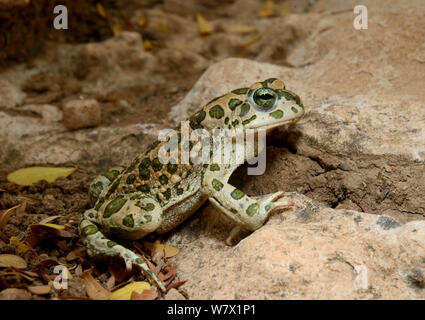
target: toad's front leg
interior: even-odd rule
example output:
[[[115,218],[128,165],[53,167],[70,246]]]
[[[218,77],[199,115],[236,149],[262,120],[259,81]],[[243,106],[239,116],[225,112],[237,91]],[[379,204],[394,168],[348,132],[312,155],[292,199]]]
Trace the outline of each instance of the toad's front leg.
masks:
[[[253,231],[262,226],[270,214],[274,209],[287,207],[294,205],[290,202],[280,198],[285,194],[281,191],[255,199],[248,196],[243,192],[228,183],[229,176],[232,171],[231,166],[213,164],[209,166],[203,177],[202,190],[207,195],[212,203],[242,229]],[[230,237],[234,237],[236,232],[232,231]],[[228,242],[232,239],[228,239]]]

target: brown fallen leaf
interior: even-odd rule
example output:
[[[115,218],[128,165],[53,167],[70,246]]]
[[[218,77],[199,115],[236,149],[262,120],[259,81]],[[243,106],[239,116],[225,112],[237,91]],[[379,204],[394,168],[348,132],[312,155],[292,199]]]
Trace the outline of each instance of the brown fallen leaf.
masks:
[[[173,283],[172,283],[169,285],[168,285],[166,289],[167,289],[168,292],[171,288],[173,288],[177,289],[178,288],[184,284],[189,280],[187,279],[182,281],[181,281]]]
[[[31,286],[27,286],[27,290],[33,294],[38,295],[43,295],[47,294],[51,291],[53,283],[51,280],[47,285]]]
[[[107,281],[106,286],[109,291],[113,290],[111,289],[114,288],[115,284],[115,278],[112,274]]]
[[[131,300],[155,300],[158,296],[158,295],[157,291],[153,290],[143,290],[140,294],[135,291],[134,290],[131,294]]]
[[[88,249],[85,247],[80,247],[73,250],[67,254],[66,259],[68,261],[72,261],[78,258],[84,259],[83,258],[85,257],[84,252]]]
[[[210,35],[213,31],[213,30],[208,21],[199,13],[197,13],[196,16],[198,26],[198,30],[200,34],[200,35],[205,36]]]
[[[173,269],[172,269],[165,274],[161,273],[158,276],[159,279],[163,282],[167,282],[167,281],[172,279],[177,273],[178,271],[179,270],[175,268]]]
[[[163,33],[164,31],[164,33],[168,31],[168,22],[166,20],[162,20],[161,23],[161,29]]]
[[[97,300],[107,300],[111,297],[111,293],[95,280],[91,274],[91,269],[88,270],[84,271],[81,276],[85,284],[85,287],[87,295],[91,298]]]
[[[48,300],[93,300],[93,299],[86,297],[70,296],[56,296],[58,297],[53,297]]]
[[[6,243],[7,245],[9,242],[9,240],[7,236],[1,231],[0,232],[0,239]]]
[[[101,3],[97,3],[96,6],[98,12],[100,16],[103,16],[101,17],[105,18],[107,17],[106,12]]]
[[[144,18],[142,17],[138,19],[138,25],[142,28],[144,28],[148,26],[149,22],[149,18]]]
[[[238,33],[245,34],[255,32],[256,30],[255,28],[249,25],[228,25],[230,26],[225,26],[224,28],[226,32]]]
[[[16,212],[17,209],[23,205],[23,203],[20,204],[15,206],[11,208],[4,210],[0,210],[0,230],[2,230],[5,226],[6,225],[8,220],[12,214]]]
[[[0,254],[0,267],[14,267],[20,269],[24,269],[28,266],[27,265],[26,261],[22,258],[16,255],[8,254]]]
[[[41,220],[38,224],[46,224],[51,222],[60,217],[62,216],[57,215],[55,216],[50,216]]]

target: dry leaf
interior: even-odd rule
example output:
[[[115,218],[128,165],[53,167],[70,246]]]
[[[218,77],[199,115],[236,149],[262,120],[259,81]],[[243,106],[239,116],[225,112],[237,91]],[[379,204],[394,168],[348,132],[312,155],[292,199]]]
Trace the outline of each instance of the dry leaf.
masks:
[[[26,261],[22,258],[16,255],[8,254],[0,254],[0,267],[14,267],[20,269],[24,269],[28,266],[27,265]]]
[[[186,283],[189,280],[182,280],[184,281],[174,282],[176,283],[171,283],[171,284],[167,286],[167,291],[168,291],[173,288],[177,289],[179,287]]]
[[[90,270],[87,270],[82,273],[81,277],[83,280],[85,284],[85,288],[88,296],[93,299],[98,300],[106,300],[110,298],[111,294],[111,293],[96,281],[92,276],[90,272]]]
[[[5,243],[9,243],[9,239],[8,238],[4,233],[0,231],[0,239],[2,239]]]
[[[182,44],[184,45],[178,45],[174,47],[175,49],[180,51],[184,51],[190,48],[190,45]]]
[[[131,300],[155,300],[158,296],[158,295],[157,291],[153,290],[143,290],[140,294],[135,291],[134,290],[131,294]]]
[[[124,287],[117,290],[112,293],[109,299],[110,300],[131,300],[132,292],[135,292],[139,294],[143,292],[143,290],[147,290],[151,289],[150,283],[142,281],[138,281],[129,284]]]
[[[43,295],[47,294],[51,291],[53,282],[51,281],[46,285],[33,286],[29,286],[28,285],[27,290],[33,294],[39,295]]]
[[[108,290],[111,290],[115,285],[115,277],[112,275],[111,275],[106,284]]]
[[[107,17],[106,13],[101,3],[97,3],[96,6],[97,10],[99,14],[100,15],[105,18]]]
[[[258,34],[252,38],[244,43],[243,42],[242,47],[247,47],[258,41],[262,38],[262,34]]]
[[[179,249],[171,246],[157,243],[154,243],[146,241],[142,241],[143,244],[151,253],[153,255],[160,251],[164,251],[164,256],[167,258],[173,257],[179,253]]]
[[[11,173],[7,176],[7,180],[11,182],[15,183],[19,185],[28,186],[41,180],[45,180],[52,183],[59,177],[66,177],[70,175],[76,171],[76,168],[37,167],[29,167],[17,170]]]
[[[212,28],[207,20],[199,13],[196,14],[196,15],[199,33],[203,36],[209,35],[213,32]]]
[[[50,216],[41,220],[38,224],[47,224],[51,222],[60,217],[62,216],[57,215],[55,216]]]
[[[248,32],[249,34],[257,30],[253,27],[249,25],[228,25],[230,26],[226,26],[225,29],[227,32],[242,33],[247,34]]]
[[[162,282],[166,282],[171,279],[176,275],[178,270],[176,269],[172,269],[165,274],[165,275],[161,273],[158,276],[158,277]]]
[[[2,230],[7,223],[7,222],[10,217],[19,207],[23,205],[23,203],[20,204],[15,206],[11,208],[4,210],[0,210],[0,230]]]
[[[84,252],[86,251],[86,247],[80,247],[73,250],[67,254],[66,259],[68,261],[72,261],[78,258],[84,258]]]
[[[258,16],[261,18],[272,16],[274,14],[275,4],[273,0],[266,0],[266,2],[260,11],[259,10]]]
[[[64,230],[65,228],[65,226],[56,224],[46,223],[41,223],[38,225],[40,225],[52,228],[59,230]]]
[[[32,248],[19,240],[20,239],[14,236],[13,236],[9,239],[9,243],[14,246],[16,247],[16,252],[20,255],[24,255],[27,251],[32,250],[33,250]]]

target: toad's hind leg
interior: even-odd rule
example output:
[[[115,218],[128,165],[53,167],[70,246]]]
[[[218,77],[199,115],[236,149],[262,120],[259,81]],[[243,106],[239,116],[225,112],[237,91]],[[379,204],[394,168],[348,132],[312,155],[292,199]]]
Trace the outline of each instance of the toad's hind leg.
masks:
[[[118,176],[118,175],[122,173],[125,168],[125,167],[120,166],[116,166],[111,168],[107,171],[102,174],[97,176],[90,185],[89,190],[89,195],[90,205],[93,206],[97,201],[102,191],[111,184],[111,182],[115,180]]]
[[[84,214],[79,224],[79,232],[82,239],[88,250],[87,251],[90,256],[98,255],[107,256],[119,256],[124,259],[127,269],[131,270],[133,265],[138,266],[150,281],[160,288],[162,292],[166,291],[165,286],[149,268],[147,264],[137,255],[132,251],[106,238],[103,233],[99,230],[98,225],[104,225],[112,234],[114,231],[120,236],[125,235],[132,239],[138,239],[153,231],[161,224],[162,220],[161,209],[159,205],[154,206],[154,200],[148,199],[146,201],[127,199],[123,197],[119,197],[112,200],[106,201],[99,211],[93,209],[87,210]]]

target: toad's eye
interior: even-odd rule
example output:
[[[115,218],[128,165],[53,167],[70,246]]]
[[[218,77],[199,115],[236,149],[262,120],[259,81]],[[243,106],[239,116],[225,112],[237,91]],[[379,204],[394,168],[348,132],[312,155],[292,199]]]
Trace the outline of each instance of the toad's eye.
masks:
[[[266,111],[270,109],[275,105],[277,98],[277,94],[274,90],[270,88],[263,87],[256,90],[253,95],[253,99],[256,104],[259,108],[260,110],[265,111]]]

